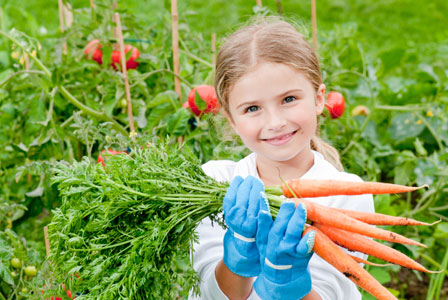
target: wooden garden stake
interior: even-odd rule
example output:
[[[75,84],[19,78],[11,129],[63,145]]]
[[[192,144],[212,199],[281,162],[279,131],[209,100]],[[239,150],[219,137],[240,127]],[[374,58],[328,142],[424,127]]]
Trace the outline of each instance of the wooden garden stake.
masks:
[[[94,0],[90,0],[90,5],[92,9],[95,9],[96,7],[94,3]]]
[[[48,237],[48,226],[45,226],[44,229],[44,235],[46,251],[46,257],[48,258],[50,254],[50,243]]]
[[[63,0],[58,0],[59,15],[60,23],[60,29],[62,34],[63,34],[65,30],[64,15],[64,7]],[[64,36],[63,47],[63,53],[66,54],[67,54],[67,44]]]
[[[121,67],[123,75],[125,85],[125,89],[127,102],[128,116],[130,124],[130,136],[131,138],[136,134],[134,125],[131,100],[130,89],[126,65],[126,60],[124,42],[123,38],[120,18],[118,13],[114,13],[114,20],[116,24],[116,29],[115,33],[116,33],[119,44],[120,53]]]
[[[283,12],[281,0],[276,0],[277,4],[277,10],[279,15],[282,15]]]
[[[212,57],[212,63],[214,67],[216,64],[216,33],[212,33],[211,37],[211,41],[212,45],[211,43]]]
[[[312,0],[312,32],[313,46],[316,51],[318,46],[317,43],[317,29],[316,12],[316,1],[314,0]]]
[[[178,19],[177,4],[177,0],[172,0],[171,3],[172,26],[172,41],[173,59],[174,74],[178,76],[174,76],[175,90],[178,95],[179,99],[179,101],[182,103],[180,79],[178,77],[180,74],[179,52],[178,29]]]

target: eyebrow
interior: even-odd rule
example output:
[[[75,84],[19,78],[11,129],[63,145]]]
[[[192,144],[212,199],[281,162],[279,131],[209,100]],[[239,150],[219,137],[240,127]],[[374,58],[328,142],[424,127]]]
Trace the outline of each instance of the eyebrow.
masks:
[[[294,92],[303,92],[303,90],[301,89],[293,89],[285,92],[276,96],[276,98],[281,98],[286,96]],[[243,106],[256,104],[259,100],[254,100],[250,101],[247,101],[242,103],[236,107],[238,109]]]

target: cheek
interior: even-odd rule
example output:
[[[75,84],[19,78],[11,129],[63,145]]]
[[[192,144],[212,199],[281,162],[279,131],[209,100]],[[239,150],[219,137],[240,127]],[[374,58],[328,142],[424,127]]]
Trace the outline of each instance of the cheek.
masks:
[[[259,123],[256,119],[252,118],[239,118],[234,122],[235,126],[234,128],[237,133],[242,139],[247,141],[255,138],[258,137],[261,128],[258,123]]]
[[[302,130],[307,131],[312,131],[316,128],[317,124],[317,118],[316,111],[314,108],[310,107],[309,109],[299,110],[293,111],[295,110],[290,110],[288,113],[288,117],[289,121],[296,124],[302,128]]]

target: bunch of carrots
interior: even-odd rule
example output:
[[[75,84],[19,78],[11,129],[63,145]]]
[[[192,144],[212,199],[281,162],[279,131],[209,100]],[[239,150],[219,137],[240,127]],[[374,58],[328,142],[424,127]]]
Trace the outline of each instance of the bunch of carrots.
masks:
[[[190,263],[191,246],[196,237],[195,228],[205,217],[225,226],[222,216],[222,201],[230,184],[226,182],[218,182],[204,173],[199,160],[187,147],[153,142],[143,149],[136,147],[128,154],[108,155],[106,164],[93,164],[87,159],[69,164],[62,162],[56,166],[52,182],[57,184],[63,204],[54,210],[52,221],[49,225],[49,236],[52,246],[49,258],[61,274],[60,282],[66,274],[78,273],[85,280],[73,282],[72,289],[90,292],[83,297],[94,300],[105,300],[123,297],[134,300],[163,299],[176,299],[176,292],[172,287],[174,281],[186,295],[191,288],[198,286],[198,277]],[[311,230],[316,231],[314,252],[333,266],[367,292],[381,300],[396,299],[391,293],[371,276],[359,263],[369,263],[349,254],[340,247],[374,256],[386,261],[424,272],[431,272],[400,252],[372,239],[376,239],[425,247],[424,245],[393,232],[378,228],[373,225],[432,225],[410,219],[372,213],[364,213],[328,207],[317,204],[308,198],[341,195],[381,194],[411,192],[423,187],[411,187],[382,183],[295,179],[280,186],[266,186],[265,191],[274,218],[286,197],[295,199],[296,203],[303,203],[307,209],[308,224],[303,234]],[[179,260],[184,262],[183,271],[179,272]]]
[[[282,186],[284,196],[294,199],[296,206],[300,203],[304,204],[307,210],[307,219],[313,223],[303,231],[303,235],[312,230],[316,231],[315,242],[313,251],[323,259],[329,263],[360,287],[380,300],[398,299],[383,286],[358,263],[373,264],[362,259],[347,253],[337,246],[338,245],[352,251],[358,251],[407,268],[429,273],[437,273],[441,271],[430,271],[404,254],[390,247],[372,240],[371,238],[397,243],[421,246],[426,248],[425,245],[393,232],[370,225],[433,225],[441,221],[435,222],[431,224],[407,218],[391,216],[377,213],[358,212],[350,210],[326,207],[302,198],[320,197],[338,195],[387,194],[409,192],[425,187],[410,187],[393,184],[374,182],[352,182],[329,180],[317,180],[297,179],[289,181]]]

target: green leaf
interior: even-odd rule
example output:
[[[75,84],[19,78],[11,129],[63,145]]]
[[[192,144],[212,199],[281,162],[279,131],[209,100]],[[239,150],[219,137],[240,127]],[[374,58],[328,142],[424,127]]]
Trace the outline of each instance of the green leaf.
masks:
[[[173,107],[175,110],[181,104],[175,104],[180,102],[178,100],[178,94],[173,91],[169,90],[158,94],[155,98],[148,102],[147,101],[146,107],[147,109],[151,109],[159,106],[166,103],[170,103]]]
[[[14,282],[12,277],[9,271],[3,263],[4,262],[0,261],[0,279],[1,279],[8,284],[12,286],[14,285]]]
[[[177,136],[182,136],[186,134],[188,127],[188,121],[191,116],[190,112],[188,110],[184,109],[178,109],[176,113],[170,116],[170,117],[168,121],[167,130],[169,134]]]
[[[207,107],[207,102],[202,99],[196,90],[195,91],[195,99],[194,101],[196,105],[200,111],[204,111]]]
[[[410,137],[416,137],[422,132],[425,127],[419,118],[415,114],[411,113],[402,113],[394,116],[391,122],[391,124],[388,130],[392,138],[398,142]]]
[[[394,172],[394,183],[396,184],[407,185],[410,181],[410,177],[412,174],[415,166],[413,162],[407,162],[395,167]]]
[[[149,116],[147,120],[147,128],[148,130],[152,130],[155,126],[159,124],[159,123],[162,119],[173,111],[173,108],[171,104],[172,103],[164,102],[157,106],[152,109]]]
[[[384,284],[390,282],[391,278],[389,272],[384,269],[378,268],[373,269],[373,268],[369,270],[369,273],[382,284]]]
[[[385,72],[387,72],[401,65],[401,63],[405,53],[404,49],[400,47],[395,48],[391,49],[385,51],[381,53],[380,54],[379,56],[383,63],[383,68]]]

